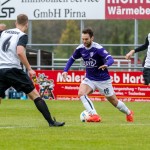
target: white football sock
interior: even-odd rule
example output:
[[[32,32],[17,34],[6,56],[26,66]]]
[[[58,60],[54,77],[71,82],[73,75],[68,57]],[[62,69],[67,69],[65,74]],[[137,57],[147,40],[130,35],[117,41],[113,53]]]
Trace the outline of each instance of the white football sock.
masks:
[[[87,95],[84,95],[80,97],[81,100],[85,108],[88,112],[88,113],[93,114],[97,114],[97,113],[92,102],[88,97]]]
[[[117,108],[122,112],[128,115],[130,114],[130,111],[127,107],[122,101],[118,101]]]

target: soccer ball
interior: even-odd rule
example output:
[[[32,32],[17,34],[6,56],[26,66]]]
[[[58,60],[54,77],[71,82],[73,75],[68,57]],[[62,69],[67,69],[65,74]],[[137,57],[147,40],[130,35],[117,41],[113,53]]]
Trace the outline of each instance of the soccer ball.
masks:
[[[87,120],[87,118],[88,120],[90,116],[87,110],[83,110],[85,111],[81,112],[80,116],[80,120],[83,122],[86,122]]]

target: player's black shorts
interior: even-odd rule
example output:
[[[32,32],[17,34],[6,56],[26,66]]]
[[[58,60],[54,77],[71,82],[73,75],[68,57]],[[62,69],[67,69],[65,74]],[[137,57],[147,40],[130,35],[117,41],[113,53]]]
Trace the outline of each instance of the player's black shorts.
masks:
[[[9,87],[13,87],[14,88],[19,92],[21,91],[27,94],[29,93],[35,88],[31,79],[30,78],[23,70],[15,68],[7,68],[3,69],[0,69],[0,97],[4,98],[5,96],[5,92]]]
[[[150,68],[144,68],[143,71],[144,84],[147,85],[149,85],[150,83]]]

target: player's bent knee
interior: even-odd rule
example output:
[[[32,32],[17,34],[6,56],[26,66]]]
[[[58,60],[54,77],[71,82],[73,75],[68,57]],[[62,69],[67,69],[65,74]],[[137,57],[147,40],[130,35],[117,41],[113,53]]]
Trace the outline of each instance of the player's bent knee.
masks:
[[[32,100],[36,99],[37,97],[41,97],[40,96],[37,90],[35,89],[32,91],[28,94],[27,94],[30,98]]]
[[[84,95],[86,95],[86,94],[82,92],[78,92],[78,96],[79,98]]]

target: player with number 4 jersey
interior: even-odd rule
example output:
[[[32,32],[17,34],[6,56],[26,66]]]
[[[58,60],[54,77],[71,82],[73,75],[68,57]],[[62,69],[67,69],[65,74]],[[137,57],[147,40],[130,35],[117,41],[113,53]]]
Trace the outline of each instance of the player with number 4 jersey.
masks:
[[[114,106],[126,115],[126,120],[129,122],[133,122],[133,112],[127,108],[127,107],[123,102],[118,100],[115,94],[110,77],[108,70],[108,67],[112,65],[114,62],[114,60],[110,54],[99,44],[93,41],[94,37],[92,29],[88,28],[82,31],[82,40],[83,44],[80,44],[76,49],[73,54],[69,59],[66,65],[62,74],[64,79],[67,80],[67,77],[68,71],[76,59],[82,58],[84,62],[84,64],[86,68],[86,73],[85,78],[81,83],[79,88],[78,95],[83,104],[83,105],[90,115],[90,118],[86,121],[89,122],[100,122],[101,118],[98,114],[93,104],[88,95],[92,93],[97,89],[103,95],[105,95],[106,99]]]

